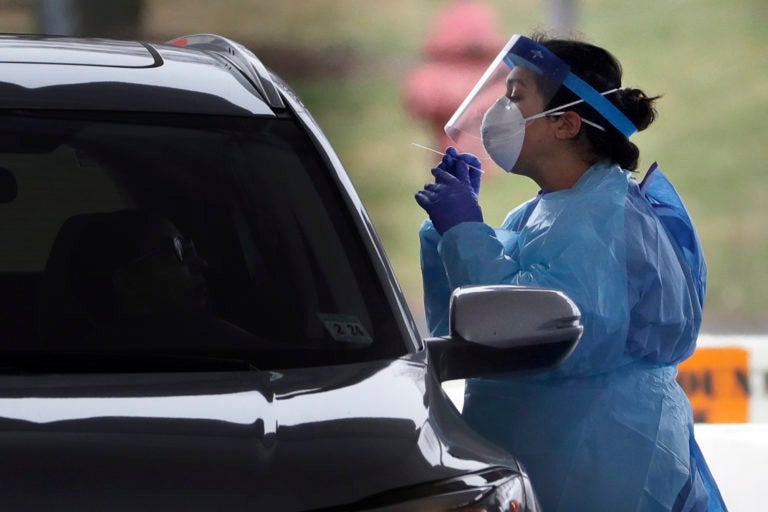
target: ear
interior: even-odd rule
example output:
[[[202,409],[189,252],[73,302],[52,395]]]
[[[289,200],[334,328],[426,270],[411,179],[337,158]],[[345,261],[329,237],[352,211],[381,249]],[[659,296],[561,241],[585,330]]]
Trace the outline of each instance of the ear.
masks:
[[[574,139],[578,137],[582,127],[581,116],[575,112],[571,111],[566,111],[561,115],[556,117],[558,122],[555,133],[556,137],[560,139]]]

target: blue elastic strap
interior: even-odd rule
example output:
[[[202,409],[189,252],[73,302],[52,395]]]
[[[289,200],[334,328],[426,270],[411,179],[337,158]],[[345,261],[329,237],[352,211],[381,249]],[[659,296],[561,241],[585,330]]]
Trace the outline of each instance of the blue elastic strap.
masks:
[[[567,86],[571,91],[590,105],[625,136],[628,138],[638,130],[635,126],[619,109],[587,83],[571,72],[567,75],[563,81],[563,85]]]

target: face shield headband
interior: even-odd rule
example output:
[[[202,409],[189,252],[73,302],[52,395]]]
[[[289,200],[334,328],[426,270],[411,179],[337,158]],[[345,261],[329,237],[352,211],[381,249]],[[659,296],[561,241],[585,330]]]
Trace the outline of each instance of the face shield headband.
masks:
[[[627,138],[637,131],[633,123],[614,105],[604,97],[616,90],[599,92],[569,70],[570,66],[545,47],[526,37],[515,34],[494,60],[481,78],[445,126],[445,133],[455,141],[460,150],[471,152],[482,158],[488,156],[481,140],[481,127],[485,114],[501,98],[507,95],[507,79],[514,67],[524,67],[536,76],[539,83],[539,92],[543,97],[546,106],[560,86],[565,86],[581,99],[528,117],[526,121],[545,116],[562,114],[563,109],[582,102],[590,105]],[[582,119],[585,123],[602,128],[592,122]]]

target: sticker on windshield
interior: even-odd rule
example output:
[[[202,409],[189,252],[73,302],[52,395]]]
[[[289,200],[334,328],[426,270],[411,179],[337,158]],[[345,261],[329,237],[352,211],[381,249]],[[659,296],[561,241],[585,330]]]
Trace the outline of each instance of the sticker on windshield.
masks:
[[[364,328],[362,324],[356,316],[350,315],[328,314],[318,313],[318,316],[323,323],[330,334],[335,341],[359,344],[362,345],[370,345],[373,341]]]

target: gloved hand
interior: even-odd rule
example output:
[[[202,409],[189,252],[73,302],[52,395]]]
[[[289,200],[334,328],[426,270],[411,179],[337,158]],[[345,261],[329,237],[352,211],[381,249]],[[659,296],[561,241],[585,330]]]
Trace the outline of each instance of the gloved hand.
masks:
[[[441,163],[437,167],[450,173],[455,176],[459,175],[457,168],[458,165],[465,164],[468,168],[469,181],[475,194],[479,196],[482,173],[481,168],[481,163],[477,157],[470,153],[459,153],[454,147],[449,146],[446,150]]]
[[[463,222],[483,222],[482,212],[478,203],[478,197],[469,181],[468,168],[463,164],[455,167],[458,172],[458,177],[438,167],[431,171],[435,178],[435,183],[429,183],[421,190],[416,193],[415,198],[418,204],[426,210],[435,228],[441,235],[451,228]]]

